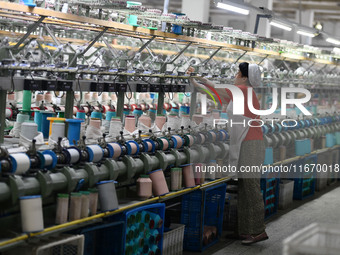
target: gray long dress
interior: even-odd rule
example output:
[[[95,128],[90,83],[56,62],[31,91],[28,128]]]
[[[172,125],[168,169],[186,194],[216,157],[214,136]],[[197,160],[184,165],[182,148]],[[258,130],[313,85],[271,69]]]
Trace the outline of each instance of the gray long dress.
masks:
[[[265,229],[264,218],[264,204],[260,186],[260,174],[242,173],[244,174],[239,174],[238,185],[238,228],[239,234],[254,235],[262,233]],[[255,165],[260,166],[264,162],[265,150],[264,142],[261,140],[249,140],[247,141],[243,141],[241,145],[240,155],[239,159],[238,166],[253,166]],[[241,178],[245,177],[245,174],[247,178]]]

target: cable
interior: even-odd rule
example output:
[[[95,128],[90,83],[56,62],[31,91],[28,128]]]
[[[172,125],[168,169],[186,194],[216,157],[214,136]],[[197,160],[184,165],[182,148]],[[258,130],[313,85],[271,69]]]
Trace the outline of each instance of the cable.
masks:
[[[131,100],[133,95],[132,94],[133,93],[131,89],[130,84],[129,85],[128,80],[126,80],[127,85],[129,90],[131,94],[131,96],[130,99],[127,95],[127,94],[126,92],[125,97],[129,100]]]
[[[11,91],[7,93],[10,93],[8,94],[14,93],[15,89],[14,80],[14,70],[11,70]]]

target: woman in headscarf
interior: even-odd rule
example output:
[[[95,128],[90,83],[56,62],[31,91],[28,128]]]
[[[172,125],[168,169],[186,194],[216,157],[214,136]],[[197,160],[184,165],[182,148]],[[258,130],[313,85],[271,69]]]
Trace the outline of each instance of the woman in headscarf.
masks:
[[[262,129],[255,119],[259,119],[259,116],[255,115],[249,110],[248,103],[248,88],[261,86],[261,72],[258,65],[244,62],[239,65],[239,71],[236,76],[234,85],[242,91],[244,98],[244,115],[233,115],[233,96],[230,90],[223,88],[216,88],[214,83],[204,78],[199,78],[200,83],[191,78],[191,83],[205,91],[208,89],[218,93],[223,103],[228,103],[227,111],[229,120],[228,125],[228,129],[230,137],[229,165],[233,166],[237,166],[238,171],[241,167],[252,166],[259,166],[264,162],[265,152]],[[265,229],[264,218],[264,203],[261,191],[260,183],[261,173],[242,173],[238,172],[238,233],[233,234],[232,237],[243,240],[242,243],[247,245],[268,239]],[[252,96],[253,107],[258,110],[260,109],[260,104],[253,89]],[[235,123],[243,123],[245,120],[246,126],[238,124],[230,126],[231,120]],[[194,72],[193,68],[189,68],[188,73]],[[251,124],[250,128],[247,124],[249,120]]]

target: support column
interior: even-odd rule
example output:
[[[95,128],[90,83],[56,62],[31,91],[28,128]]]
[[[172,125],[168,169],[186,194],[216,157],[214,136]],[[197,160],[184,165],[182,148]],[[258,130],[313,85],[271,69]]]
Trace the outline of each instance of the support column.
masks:
[[[194,0],[196,1],[188,0],[182,0],[182,13],[185,13],[190,19],[200,21],[205,23],[209,22],[210,2],[210,0]]]
[[[261,36],[270,37],[271,33],[269,22],[269,20],[267,19],[261,18],[263,19],[260,19],[258,30],[258,34]],[[256,20],[256,16],[260,13],[254,10],[251,10],[248,18],[247,27],[247,31],[251,32],[253,33],[255,26]],[[249,2],[251,3],[250,4],[255,6],[258,7],[263,7],[272,10],[273,4],[273,0],[253,0]]]
[[[299,23],[300,21],[301,20],[301,25],[308,26],[306,27],[311,27],[313,26],[314,16],[314,10],[305,10],[301,11],[301,19],[300,18],[300,12],[298,9],[296,12],[296,22]],[[293,31],[294,33],[294,41],[297,42],[304,44],[311,45],[312,43],[312,38],[305,36],[300,35],[296,33],[298,31]]]

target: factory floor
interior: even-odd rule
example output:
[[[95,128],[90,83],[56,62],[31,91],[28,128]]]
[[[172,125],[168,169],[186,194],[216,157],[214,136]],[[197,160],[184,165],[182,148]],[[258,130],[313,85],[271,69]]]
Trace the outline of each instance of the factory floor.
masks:
[[[317,192],[314,196],[302,201],[294,201],[293,205],[288,209],[279,212],[268,221],[266,223],[267,228],[266,229],[269,239],[265,241],[249,246],[245,246],[241,244],[241,241],[235,240],[228,240],[222,237],[219,243],[203,252],[201,254],[206,255],[252,255],[256,254],[267,255],[277,255],[282,254],[282,241],[287,237],[299,230],[314,222],[327,223],[333,224],[340,223],[340,186],[339,182],[331,186],[328,186],[327,189],[321,192]],[[200,253],[185,252],[184,255],[200,254]]]

